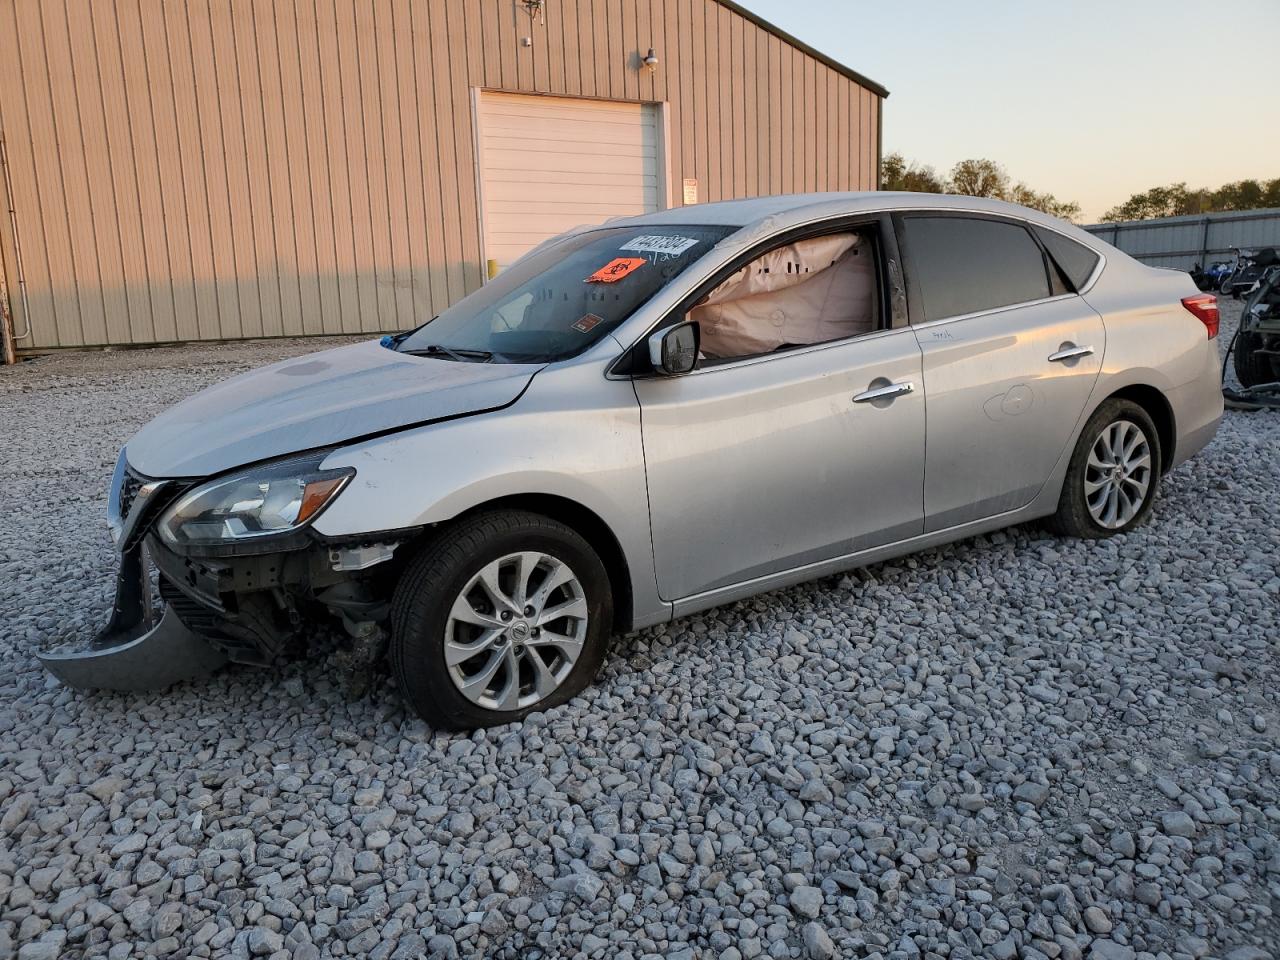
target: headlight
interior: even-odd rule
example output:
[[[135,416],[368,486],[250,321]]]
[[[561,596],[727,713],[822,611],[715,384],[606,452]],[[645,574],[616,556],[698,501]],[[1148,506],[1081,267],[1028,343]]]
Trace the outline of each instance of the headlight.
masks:
[[[235,542],[287,532],[304,526],[337,496],[356,471],[350,467],[322,471],[319,466],[327,453],[266,465],[201,485],[180,497],[163,514],[158,525],[160,535],[168,544],[177,547]]]

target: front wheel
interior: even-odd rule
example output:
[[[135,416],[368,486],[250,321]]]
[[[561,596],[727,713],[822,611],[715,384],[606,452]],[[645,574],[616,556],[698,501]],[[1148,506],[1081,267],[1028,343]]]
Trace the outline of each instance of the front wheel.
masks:
[[[547,517],[522,511],[506,510],[472,516],[447,529],[421,552],[403,574],[394,594],[390,653],[393,671],[406,698],[420,715],[438,729],[468,729],[513,722],[532,712],[561,704],[590,684],[603,661],[612,625],[612,602],[607,571],[590,545],[572,529]]]
[[[1112,399],[1103,403],[1088,420],[1077,442],[1065,479],[1057,511],[1050,520],[1050,526],[1062,534],[1093,539],[1107,537],[1130,530],[1142,522],[1150,511],[1161,474],[1162,458],[1157,432],[1150,417],[1139,405],[1126,400]]]

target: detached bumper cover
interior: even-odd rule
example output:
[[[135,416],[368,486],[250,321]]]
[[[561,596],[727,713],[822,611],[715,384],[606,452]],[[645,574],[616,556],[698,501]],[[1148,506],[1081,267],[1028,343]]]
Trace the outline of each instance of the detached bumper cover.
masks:
[[[108,624],[87,649],[75,652],[41,651],[36,656],[50,672],[64,683],[77,688],[134,691],[163,689],[176,683],[207,676],[227,662],[226,657],[185,625],[172,607],[167,607],[159,622],[151,627],[145,622],[150,608],[150,587],[141,543],[135,543],[122,554],[112,615]]]
[[[209,675],[227,662],[226,657],[185,626],[171,607],[167,607],[159,623],[134,639],[73,653],[43,652],[36,654],[46,669],[64,683],[75,688],[126,691],[159,690],[180,682],[201,678]]]

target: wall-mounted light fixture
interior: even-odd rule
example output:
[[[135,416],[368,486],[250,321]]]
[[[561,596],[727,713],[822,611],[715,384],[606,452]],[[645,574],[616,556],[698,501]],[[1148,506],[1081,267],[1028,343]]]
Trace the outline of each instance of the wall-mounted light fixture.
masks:
[[[654,48],[651,47],[643,58],[643,63],[651,72],[655,71],[659,63],[659,59]]]
[[[521,0],[532,20],[536,18],[541,22],[545,24],[545,15],[544,0]]]

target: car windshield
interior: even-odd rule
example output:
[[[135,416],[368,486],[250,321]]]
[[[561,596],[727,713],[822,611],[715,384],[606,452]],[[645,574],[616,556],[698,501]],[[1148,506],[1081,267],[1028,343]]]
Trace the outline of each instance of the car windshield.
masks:
[[[735,228],[734,226],[660,226],[607,228],[577,234],[521,259],[504,272],[395,344],[400,352],[425,353],[455,360],[519,363],[561,360],[578,354],[609,333]]]

